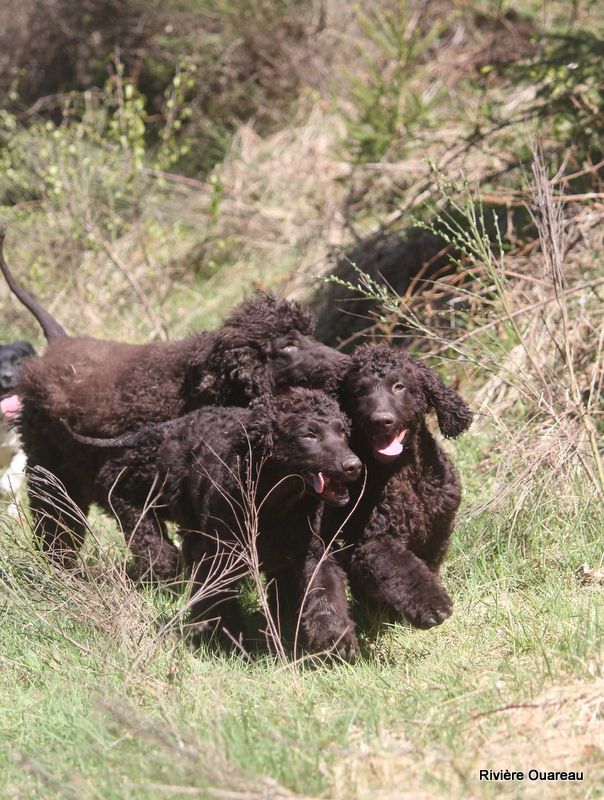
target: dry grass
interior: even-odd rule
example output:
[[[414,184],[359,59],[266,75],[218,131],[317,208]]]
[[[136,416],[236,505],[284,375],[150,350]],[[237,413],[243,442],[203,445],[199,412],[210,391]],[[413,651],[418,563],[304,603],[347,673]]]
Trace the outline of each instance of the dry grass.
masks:
[[[350,748],[342,753],[333,777],[333,797],[338,799],[429,800],[433,798],[478,798],[486,796],[476,785],[480,769],[523,771],[526,777],[529,770],[585,772],[592,788],[604,779],[604,683],[601,679],[591,682],[575,682],[547,690],[529,701],[491,709],[463,722],[467,737],[464,750],[453,754],[442,747],[418,748],[405,732],[387,732],[372,746],[351,736]],[[523,783],[501,781],[493,786],[493,796],[566,798],[587,796],[585,783],[546,783],[525,779]],[[430,790],[405,788],[421,783],[430,775],[434,784]]]
[[[600,445],[602,429],[601,404],[604,382],[604,281],[598,266],[604,256],[603,244],[598,231],[604,219],[604,206],[592,205],[587,209],[567,201],[564,195],[556,191],[559,175],[549,179],[541,151],[535,151],[533,165],[533,201],[529,208],[537,234],[530,248],[504,248],[496,216],[491,217],[468,189],[444,182],[447,208],[432,229],[439,232],[454,254],[458,269],[453,275],[426,284],[419,295],[413,282],[402,296],[367,275],[358,275],[357,293],[380,304],[373,330],[376,338],[396,336],[401,329],[411,348],[418,345],[452,365],[466,380],[480,374],[482,384],[473,391],[473,404],[479,415],[474,432],[495,438],[496,496],[491,502],[501,502],[513,494],[520,509],[537,482],[545,494],[585,474],[597,494],[604,498],[604,475]]]

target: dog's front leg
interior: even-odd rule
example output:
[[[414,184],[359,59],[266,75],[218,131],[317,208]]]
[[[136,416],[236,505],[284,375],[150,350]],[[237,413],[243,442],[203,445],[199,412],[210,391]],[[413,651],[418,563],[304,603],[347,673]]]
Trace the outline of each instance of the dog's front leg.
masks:
[[[346,660],[351,660],[358,655],[359,647],[355,631],[355,624],[348,612],[348,603],[346,595],[346,581],[344,572],[331,555],[327,555],[318,565],[311,559],[307,560],[304,566],[303,575],[304,592],[301,610],[303,627],[310,649],[316,652],[334,652]]]
[[[406,545],[387,531],[376,535],[368,531],[363,539],[354,547],[350,564],[350,575],[355,591],[387,604],[416,627],[427,628],[440,624],[451,615],[453,606],[449,596],[427,564],[408,549]]]
[[[136,582],[150,580],[173,581],[177,578],[179,567],[179,551],[170,540],[163,524],[155,515],[152,509],[145,511],[122,498],[113,497],[111,505],[124,533],[126,543],[134,558],[126,569],[129,577]]]
[[[344,659],[351,660],[359,653],[359,646],[355,631],[355,623],[350,617],[346,592],[346,577],[344,572],[328,549],[324,539],[314,531],[320,528],[320,517],[312,527],[307,549],[298,566],[301,601],[300,610],[302,625],[309,647],[316,652],[335,652]]]

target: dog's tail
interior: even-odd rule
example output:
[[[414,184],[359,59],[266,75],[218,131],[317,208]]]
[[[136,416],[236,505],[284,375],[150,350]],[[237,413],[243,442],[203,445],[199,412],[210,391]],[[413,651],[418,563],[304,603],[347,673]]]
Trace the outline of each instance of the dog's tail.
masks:
[[[134,447],[144,441],[149,441],[149,435],[154,433],[159,434],[162,427],[162,423],[153,424],[133,433],[117,437],[110,437],[106,438],[89,436],[78,433],[72,429],[65,419],[60,419],[62,424],[73,439],[83,444],[95,447],[108,448],[127,448]]]
[[[48,342],[58,338],[67,336],[66,332],[48,311],[44,309],[40,303],[24,289],[18,285],[8,267],[4,257],[3,248],[6,232],[5,228],[0,228],[0,269],[11,291],[33,315],[39,323]]]

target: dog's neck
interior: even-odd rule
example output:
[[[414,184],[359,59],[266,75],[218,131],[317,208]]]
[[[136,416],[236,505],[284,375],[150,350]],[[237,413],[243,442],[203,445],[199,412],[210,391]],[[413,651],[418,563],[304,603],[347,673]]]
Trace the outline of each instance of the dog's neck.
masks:
[[[279,519],[286,516],[295,507],[302,503],[308,504],[308,501],[319,502],[315,498],[308,495],[304,479],[299,475],[285,475],[269,460],[262,465],[259,473],[256,499],[257,505],[262,504],[262,514],[272,519]]]

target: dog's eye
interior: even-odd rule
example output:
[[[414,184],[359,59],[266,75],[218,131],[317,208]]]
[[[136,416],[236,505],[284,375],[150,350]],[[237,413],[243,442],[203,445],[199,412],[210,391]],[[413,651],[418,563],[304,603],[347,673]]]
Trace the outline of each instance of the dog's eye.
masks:
[[[312,431],[308,431],[301,435],[303,439],[314,441],[318,440],[318,434]]]
[[[399,382],[400,383],[395,383],[392,388],[393,393],[399,393],[405,391],[406,387],[403,384]]]
[[[291,343],[287,343],[280,348],[282,352],[290,352],[296,349],[297,349],[297,345],[294,343],[289,342]]]

